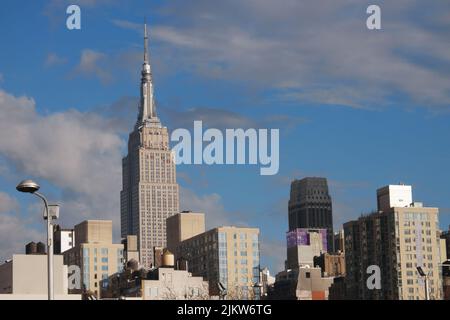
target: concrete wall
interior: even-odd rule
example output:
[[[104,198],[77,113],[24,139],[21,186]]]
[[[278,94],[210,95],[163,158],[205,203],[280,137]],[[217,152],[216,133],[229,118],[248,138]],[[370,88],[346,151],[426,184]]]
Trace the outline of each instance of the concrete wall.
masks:
[[[0,294],[3,294],[12,293],[12,261],[5,263],[2,265],[0,265]]]
[[[47,295],[47,255],[13,255],[13,294],[20,294]],[[68,293],[67,282],[68,284],[68,274],[67,267],[63,263],[63,255],[54,255],[54,291],[55,295],[63,295]]]

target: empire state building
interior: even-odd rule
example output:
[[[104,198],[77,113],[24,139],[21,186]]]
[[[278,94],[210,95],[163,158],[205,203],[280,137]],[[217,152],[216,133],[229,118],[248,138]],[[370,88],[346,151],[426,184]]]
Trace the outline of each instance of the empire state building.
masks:
[[[166,219],[170,216],[179,212],[179,190],[176,181],[176,168],[174,159],[169,148],[169,136],[167,128],[163,127],[156,113],[156,109],[151,68],[149,61],[147,25],[144,29],[144,60],[141,73],[139,114],[134,130],[130,133],[128,143],[128,155],[122,159],[122,176],[123,184],[121,194],[121,236],[133,235],[137,236],[141,264],[148,269],[154,264],[153,247],[166,247]]]

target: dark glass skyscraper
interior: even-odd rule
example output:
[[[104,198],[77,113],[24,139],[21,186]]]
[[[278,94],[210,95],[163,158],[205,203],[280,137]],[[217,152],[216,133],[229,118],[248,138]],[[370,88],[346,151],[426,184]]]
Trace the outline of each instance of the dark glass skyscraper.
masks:
[[[329,192],[326,178],[312,177],[308,177],[301,180],[295,180],[291,183],[291,187],[289,205],[289,231],[292,231],[298,228],[320,228],[327,229],[327,247],[328,252],[333,252],[333,231],[332,208],[332,201]]]

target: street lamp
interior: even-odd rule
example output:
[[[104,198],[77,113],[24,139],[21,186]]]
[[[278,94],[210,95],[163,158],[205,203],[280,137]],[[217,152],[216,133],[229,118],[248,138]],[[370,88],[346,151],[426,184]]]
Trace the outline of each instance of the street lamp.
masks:
[[[428,285],[428,276],[423,270],[421,266],[417,266],[417,270],[419,274],[423,279],[424,277],[425,289],[425,296],[426,300],[430,300],[429,290]]]
[[[256,300],[261,300],[263,284],[261,282],[257,282],[253,284],[253,288]]]
[[[24,180],[18,184],[16,188],[19,192],[30,193],[35,195],[41,199],[44,203],[45,207],[44,220],[47,219],[47,243],[48,277],[48,300],[54,300],[53,275],[53,242],[52,217],[49,213],[49,206],[46,198],[41,194],[37,192],[41,187],[35,182],[31,180]]]

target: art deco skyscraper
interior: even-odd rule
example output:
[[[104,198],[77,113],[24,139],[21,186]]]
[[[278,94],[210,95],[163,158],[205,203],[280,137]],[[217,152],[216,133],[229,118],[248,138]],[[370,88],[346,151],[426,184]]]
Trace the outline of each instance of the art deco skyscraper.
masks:
[[[138,239],[138,248],[142,265],[148,268],[154,265],[153,256],[153,247],[166,247],[166,219],[170,216],[179,212],[179,190],[176,181],[176,171],[175,162],[169,147],[169,136],[167,128],[162,126],[160,121],[156,114],[151,67],[149,61],[147,28],[145,24],[144,34],[144,61],[141,74],[141,80],[139,114],[134,130],[129,134],[128,149],[128,155],[122,160],[123,178],[123,188],[121,192],[121,235],[124,239],[128,235],[136,235]]]
[[[289,231],[293,231],[299,228],[316,228],[327,229],[327,250],[332,253],[333,249],[333,238],[332,201],[329,192],[326,178],[310,177],[300,180],[294,180],[291,185],[290,197],[288,211],[289,209]]]

